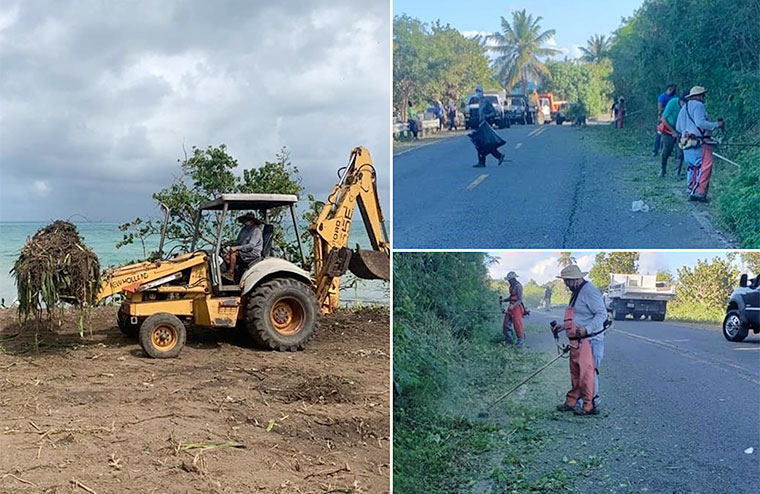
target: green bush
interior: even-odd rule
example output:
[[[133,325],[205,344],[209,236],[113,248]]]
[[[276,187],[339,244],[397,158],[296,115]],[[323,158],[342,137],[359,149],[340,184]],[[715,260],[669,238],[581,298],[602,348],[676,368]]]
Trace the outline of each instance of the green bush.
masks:
[[[743,165],[738,173],[731,181],[726,192],[720,196],[718,204],[721,217],[729,228],[738,234],[740,242],[744,247],[756,249],[760,247],[760,149],[751,149],[737,156],[736,161]]]

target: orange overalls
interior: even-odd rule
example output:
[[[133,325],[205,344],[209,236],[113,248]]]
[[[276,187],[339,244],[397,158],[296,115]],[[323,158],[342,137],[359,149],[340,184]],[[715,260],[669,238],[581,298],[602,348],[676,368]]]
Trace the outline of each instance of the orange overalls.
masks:
[[[713,164],[713,149],[711,145],[707,144],[703,144],[702,148],[701,163],[699,167],[693,172],[691,183],[689,184],[689,188],[692,194],[703,196],[707,195]]]
[[[565,309],[564,320],[564,328],[570,341],[570,356],[569,361],[572,389],[567,393],[565,402],[568,407],[575,407],[579,398],[583,398],[583,411],[590,412],[593,408],[595,378],[594,361],[589,339],[579,337],[574,322],[575,311],[574,309],[575,297],[572,297],[570,306]]]
[[[513,309],[506,311],[503,324],[503,330],[506,338],[508,331],[508,326],[511,318],[518,341],[524,340],[525,336],[523,324],[523,306],[522,303],[515,305]],[[509,300],[510,304],[514,304],[518,299],[516,292],[514,287],[510,286],[510,296]]]

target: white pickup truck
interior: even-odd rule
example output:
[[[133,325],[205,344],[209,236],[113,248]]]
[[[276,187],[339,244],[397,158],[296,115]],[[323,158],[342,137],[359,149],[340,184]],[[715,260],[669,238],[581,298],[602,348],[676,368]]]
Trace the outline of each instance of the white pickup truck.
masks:
[[[658,282],[655,275],[621,274],[611,274],[610,286],[604,296],[605,305],[614,320],[622,320],[630,313],[636,321],[649,315],[653,321],[661,321],[665,320],[667,302],[675,299],[675,287],[663,282]]]

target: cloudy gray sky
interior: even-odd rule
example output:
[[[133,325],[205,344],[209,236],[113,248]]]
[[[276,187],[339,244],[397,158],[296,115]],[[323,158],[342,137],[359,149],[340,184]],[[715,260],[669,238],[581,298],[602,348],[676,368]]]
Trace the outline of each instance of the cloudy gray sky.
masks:
[[[178,161],[184,147],[225,144],[243,167],[253,167],[272,157],[284,145],[303,175],[307,192],[325,199],[336,179],[336,169],[346,163],[351,148],[360,144],[369,148],[378,171],[381,200],[389,217],[389,0],[334,0],[323,2],[303,0],[258,1],[4,1],[0,2],[0,221],[49,220],[80,214],[92,220],[119,221],[154,211],[150,194],[169,184],[179,171]]]

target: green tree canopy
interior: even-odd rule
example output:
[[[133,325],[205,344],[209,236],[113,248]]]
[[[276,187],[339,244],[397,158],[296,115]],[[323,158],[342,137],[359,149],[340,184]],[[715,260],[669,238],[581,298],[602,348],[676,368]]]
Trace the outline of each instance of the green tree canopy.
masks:
[[[675,306],[684,306],[689,307],[696,312],[702,314],[710,314],[713,320],[721,320],[728,302],[731,293],[737,282],[739,273],[730,260],[715,257],[712,261],[699,260],[694,267],[683,266],[677,270],[676,291],[676,298],[673,302]]]
[[[599,63],[607,59],[609,55],[609,51],[612,40],[604,35],[597,35],[599,34],[591,36],[587,41],[587,47],[579,47],[582,53],[581,60],[585,62],[595,63]]]
[[[596,64],[583,63],[573,60],[557,61],[551,60],[545,63],[551,75],[549,79],[545,80],[540,87],[542,92],[553,92],[558,98],[583,105],[588,115],[597,116],[608,111],[609,105],[612,98],[613,88],[610,78],[612,71],[610,62],[606,60]]]
[[[394,77],[393,81],[394,97],[394,106],[399,115],[405,116],[408,100],[415,104],[437,100],[458,102],[478,84],[486,86],[494,85],[485,46],[480,37],[468,38],[452,27],[436,22],[429,26],[418,20],[405,15],[394,17],[394,34],[393,55]]]
[[[225,193],[276,193],[300,195],[303,191],[299,171],[291,162],[287,149],[283,148],[272,162],[267,161],[259,167],[243,170],[242,177],[237,174],[239,162],[228,153],[225,144],[216,147],[210,146],[204,149],[193,147],[190,155],[179,161],[180,173],[172,184],[153,194],[154,200],[167,206],[170,214],[166,233],[167,243],[171,246],[178,246],[185,250],[189,249],[194,233],[196,212],[200,204]],[[117,244],[117,248],[140,240],[145,250],[145,239],[161,233],[162,220],[137,218],[131,222],[121,225],[119,229],[125,233],[122,241]],[[217,214],[204,214],[199,225],[199,247],[212,245],[218,226]],[[288,255],[295,254],[295,238],[289,243],[285,238],[283,228],[275,228],[274,244]],[[223,226],[225,238],[234,238],[238,228],[232,215],[228,215]],[[268,221],[274,224],[282,224],[283,211],[271,210]],[[144,252],[147,258],[157,254]]]
[[[594,264],[589,274],[589,278],[596,287],[601,289],[609,286],[610,280],[610,274],[636,274],[638,271],[638,262],[641,255],[637,252],[613,252],[608,254],[603,251],[596,255]]]
[[[542,31],[540,24],[542,17],[535,17],[524,10],[512,12],[512,22],[501,16],[501,32],[494,33],[490,38],[496,43],[492,48],[498,55],[495,61],[495,66],[498,72],[498,79],[508,91],[519,83],[522,87],[523,94],[527,94],[527,88],[529,80],[539,81],[552,76],[541,58],[560,54],[559,50],[548,48],[544,46],[555,34],[555,30],[551,29]]]

